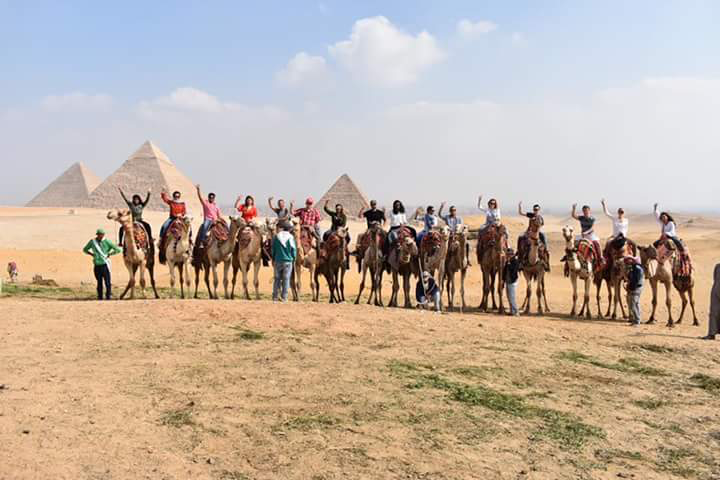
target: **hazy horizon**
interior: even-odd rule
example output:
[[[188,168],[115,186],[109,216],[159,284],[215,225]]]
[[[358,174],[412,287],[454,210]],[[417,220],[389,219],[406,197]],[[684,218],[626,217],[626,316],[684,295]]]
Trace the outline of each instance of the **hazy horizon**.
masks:
[[[715,180],[720,177],[720,29],[720,2],[571,2],[484,4],[467,0],[443,4],[435,2],[277,2],[273,4],[169,4],[5,3],[0,6],[0,39],[4,46],[0,67],[11,74],[0,77],[0,151],[5,173],[0,181],[0,204],[22,206],[73,163],[82,160],[98,177],[107,178],[147,139],[154,141],[190,179],[217,193],[222,203],[231,203],[237,195],[253,194],[263,205],[269,195],[300,201],[309,195],[318,197],[346,172],[369,196],[386,205],[398,197],[411,206],[443,201],[463,207],[474,206],[478,194],[498,198],[505,214],[515,212],[518,200],[556,211],[587,203],[600,215],[600,198],[639,214],[650,213],[654,202],[673,212],[718,212]]]

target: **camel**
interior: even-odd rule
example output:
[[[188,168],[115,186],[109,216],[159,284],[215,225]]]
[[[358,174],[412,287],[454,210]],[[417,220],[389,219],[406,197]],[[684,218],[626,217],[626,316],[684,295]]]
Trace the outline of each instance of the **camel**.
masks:
[[[223,279],[224,295],[225,299],[230,299],[228,288],[229,281],[228,276],[229,270],[231,266],[233,253],[238,237],[238,232],[243,221],[241,217],[231,215],[230,220],[229,232],[226,238],[217,232],[215,228],[220,228],[220,221],[216,222],[207,233],[207,244],[203,250],[199,250],[201,257],[194,259],[196,277],[195,294],[195,298],[197,298],[198,285],[199,281],[199,273],[201,269],[205,270],[204,278],[210,299],[218,299],[217,289],[219,282],[217,268],[218,264],[222,263],[224,268],[223,275]],[[213,288],[211,289],[209,280],[210,270],[213,274]]]
[[[166,233],[167,239],[165,243],[165,253],[166,263],[169,268],[171,293],[172,296],[175,291],[175,270],[177,269],[179,275],[180,293],[181,298],[185,299],[185,287],[190,296],[191,280],[189,266],[192,259],[192,246],[190,235],[192,217],[186,216],[180,219],[176,219],[168,228]]]
[[[478,239],[477,249],[478,263],[480,264],[483,275],[483,294],[481,303],[479,309],[482,311],[487,311],[489,297],[492,297],[492,310],[498,309],[498,305],[495,300],[495,287],[496,277],[498,283],[497,290],[499,301],[499,312],[504,314],[503,295],[504,282],[502,274],[506,259],[507,241],[507,230],[505,226],[501,224],[499,225],[490,227],[491,231],[484,236],[488,239],[485,243],[483,238]]]
[[[566,243],[565,255],[564,259],[566,266],[566,276],[570,277],[573,289],[573,304],[570,316],[576,316],[577,292],[577,283],[578,279],[584,280],[584,294],[582,307],[579,313],[580,317],[584,316],[591,319],[590,300],[590,290],[593,277],[596,258],[595,251],[591,242],[583,239],[577,242],[574,241],[574,232],[573,228],[566,225],[562,228],[562,233]],[[598,312],[600,315],[600,306],[598,302]],[[578,251],[584,252],[579,256]]]
[[[240,218],[241,221],[238,239],[233,252],[232,259],[233,276],[232,278],[231,299],[234,299],[234,293],[238,270],[242,271],[242,281],[245,299],[250,300],[248,288],[248,277],[250,266],[253,265],[253,282],[255,293],[255,299],[260,300],[259,285],[259,272],[261,265],[262,257],[263,235],[261,229],[254,224],[249,224]]]
[[[550,311],[547,301],[544,278],[545,272],[544,251],[545,247],[540,240],[539,233],[540,222],[535,219],[531,219],[530,228],[526,234],[529,245],[527,260],[522,266],[522,270],[526,283],[526,296],[521,309],[524,309],[524,314],[529,314],[531,309],[532,287],[533,280],[536,282],[536,293],[538,305],[538,314],[543,315],[543,299],[545,306],[545,313]]]
[[[318,301],[319,293],[319,287],[315,281],[315,272],[317,264],[317,240],[311,227],[307,227],[301,226],[297,218],[293,218],[293,234],[297,247],[297,254],[294,269],[294,274],[291,278],[291,288],[294,301],[299,301],[301,293],[303,268],[307,269],[310,274],[310,282],[312,295],[314,301]]]
[[[459,225],[456,232],[452,233],[449,238],[446,258],[445,263],[445,277],[448,301],[448,310],[452,310],[454,305],[455,291],[455,277],[456,273],[460,272],[460,313],[463,313],[466,308],[464,284],[469,264],[468,257],[468,229],[467,225]]]
[[[360,264],[362,275],[358,295],[354,304],[359,304],[362,293],[365,287],[365,282],[368,270],[370,270],[371,280],[371,291],[366,304],[369,304],[374,300],[374,306],[383,306],[382,293],[382,285],[383,265],[382,246],[383,242],[387,240],[385,233],[377,222],[374,222],[362,238],[370,238],[368,246],[364,250],[362,258],[358,257]],[[358,250],[358,246],[356,246],[356,251]]]
[[[653,246],[638,247],[642,264],[645,271],[645,276],[650,282],[652,290],[652,312],[647,323],[654,323],[657,304],[658,290],[658,283],[662,283],[665,287],[666,295],[666,304],[668,311],[667,327],[673,327],[675,323],[681,323],[689,300],[693,315],[693,326],[699,325],[695,312],[694,291],[694,276],[691,267],[689,276],[682,276],[678,274],[681,260],[674,249],[667,248],[663,243],[657,249]],[[678,320],[674,322],[672,316],[671,283],[681,296],[682,304],[681,312]]]
[[[129,299],[134,299],[136,281],[135,277],[139,270],[139,280],[141,292],[144,298],[146,285],[145,278],[145,270],[148,270],[152,288],[156,299],[159,298],[155,283],[154,274],[154,247],[148,234],[142,226],[133,222],[131,214],[128,209],[109,211],[106,218],[116,221],[121,224],[125,231],[123,257],[124,263],[128,271],[129,279],[127,286],[120,296],[120,300],[124,298],[128,291],[130,291]]]
[[[388,306],[393,307],[398,307],[398,293],[400,288],[399,277],[403,277],[404,308],[412,308],[411,302],[410,283],[411,275],[418,277],[421,273],[419,269],[418,250],[415,239],[409,229],[402,227],[398,230],[397,241],[397,245],[390,253],[387,263],[389,264],[392,274],[392,294]]]
[[[422,271],[428,271],[433,277],[437,271],[438,286],[442,300],[442,297],[445,274],[445,267],[448,249],[448,243],[450,236],[450,230],[448,226],[436,227],[424,236],[420,246],[420,258]]]
[[[318,257],[318,261],[314,273],[314,281],[316,285],[316,296],[319,296],[319,275],[323,274],[328,284],[330,303],[339,303],[345,301],[344,292],[344,280],[346,257],[346,228],[339,228],[331,233],[323,243]]]
[[[612,245],[612,241],[610,238],[605,246],[604,253],[608,260],[601,271],[595,273],[594,281],[597,291],[597,299],[599,305],[600,301],[600,295],[602,283],[606,283],[608,294],[608,307],[605,317],[617,318],[617,307],[620,306],[621,314],[623,319],[628,318],[622,299],[622,282],[624,278],[625,269],[622,264],[622,260],[625,256],[629,247],[634,256],[637,252],[637,246],[632,240],[626,239],[626,242],[621,249],[615,249]]]

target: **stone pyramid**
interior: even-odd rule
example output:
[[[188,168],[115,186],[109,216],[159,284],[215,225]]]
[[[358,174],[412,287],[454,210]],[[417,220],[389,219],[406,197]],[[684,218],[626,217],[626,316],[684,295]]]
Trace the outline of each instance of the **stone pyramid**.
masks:
[[[166,154],[148,140],[137,151],[91,193],[84,205],[90,208],[110,209],[125,206],[117,188],[122,188],[129,200],[133,194],[138,194],[144,198],[147,191],[152,190],[150,202],[146,208],[150,210],[169,211],[167,206],[161,199],[160,194],[164,187],[171,193],[176,190],[180,191],[190,213],[196,217],[202,215],[202,209],[193,184],[169,159]]]
[[[81,207],[87,200],[89,195],[101,182],[100,178],[93,173],[81,162],[76,162],[29,202],[25,205],[29,207]]]
[[[334,209],[335,204],[342,204],[347,215],[351,218],[357,216],[361,209],[369,209],[369,203],[368,199],[347,174],[342,174],[330,188],[321,198],[317,204],[321,210],[326,200],[329,200],[329,208]]]

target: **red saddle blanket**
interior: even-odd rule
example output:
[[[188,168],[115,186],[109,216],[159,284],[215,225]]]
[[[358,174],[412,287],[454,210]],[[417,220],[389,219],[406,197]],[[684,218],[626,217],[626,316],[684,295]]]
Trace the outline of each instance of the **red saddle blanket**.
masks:
[[[300,232],[300,243],[302,247],[305,254],[308,254],[313,247],[316,239],[313,227],[302,226]]]
[[[372,232],[368,230],[359,236],[358,241],[358,245],[359,250],[364,251],[368,249],[372,241],[373,237]],[[381,249],[384,245],[386,239],[386,235],[384,231],[379,231],[379,246]]]
[[[439,232],[435,231],[428,231],[423,237],[421,242],[420,249],[422,255],[432,254],[439,248],[442,243],[442,236]]]
[[[222,242],[226,241],[229,237],[229,229],[227,223],[222,219],[217,219],[213,224],[210,229],[210,233],[217,241]]]
[[[337,252],[341,245],[343,239],[337,233],[333,233],[324,241],[320,248],[319,257],[326,259]]]
[[[249,226],[245,226],[241,231],[239,235],[238,242],[239,247],[244,249],[249,245],[253,237],[254,233],[254,229]]]
[[[177,218],[173,220],[169,227],[168,227],[166,235],[174,238],[179,240],[182,236],[185,231],[185,227],[184,223],[182,219]]]
[[[147,249],[149,246],[149,238],[147,233],[143,225],[139,223],[134,223],[133,230],[133,236],[135,243],[136,247],[142,249]]]

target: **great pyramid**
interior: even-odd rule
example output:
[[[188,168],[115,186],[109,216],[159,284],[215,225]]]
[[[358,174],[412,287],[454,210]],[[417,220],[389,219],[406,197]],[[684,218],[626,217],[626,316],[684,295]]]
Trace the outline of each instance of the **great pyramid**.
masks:
[[[330,188],[321,198],[317,204],[319,208],[322,208],[326,200],[329,200],[329,208],[334,209],[334,205],[339,203],[342,204],[347,215],[354,218],[360,211],[369,208],[369,202],[367,198],[347,174],[342,174]]]
[[[147,209],[153,210],[168,211],[168,206],[162,202],[160,195],[163,188],[171,192],[176,190],[180,191],[190,213],[195,216],[202,216],[202,209],[194,185],[185,175],[181,173],[163,152],[150,141],[146,141],[138,150],[92,192],[83,205],[87,207],[109,209],[123,206],[123,202],[118,191],[119,186],[128,198],[135,193],[144,198],[146,192],[151,188],[152,194]]]
[[[101,182],[100,178],[95,175],[81,162],[76,162],[29,202],[25,205],[29,207],[78,207],[83,205],[87,200],[89,195]]]

